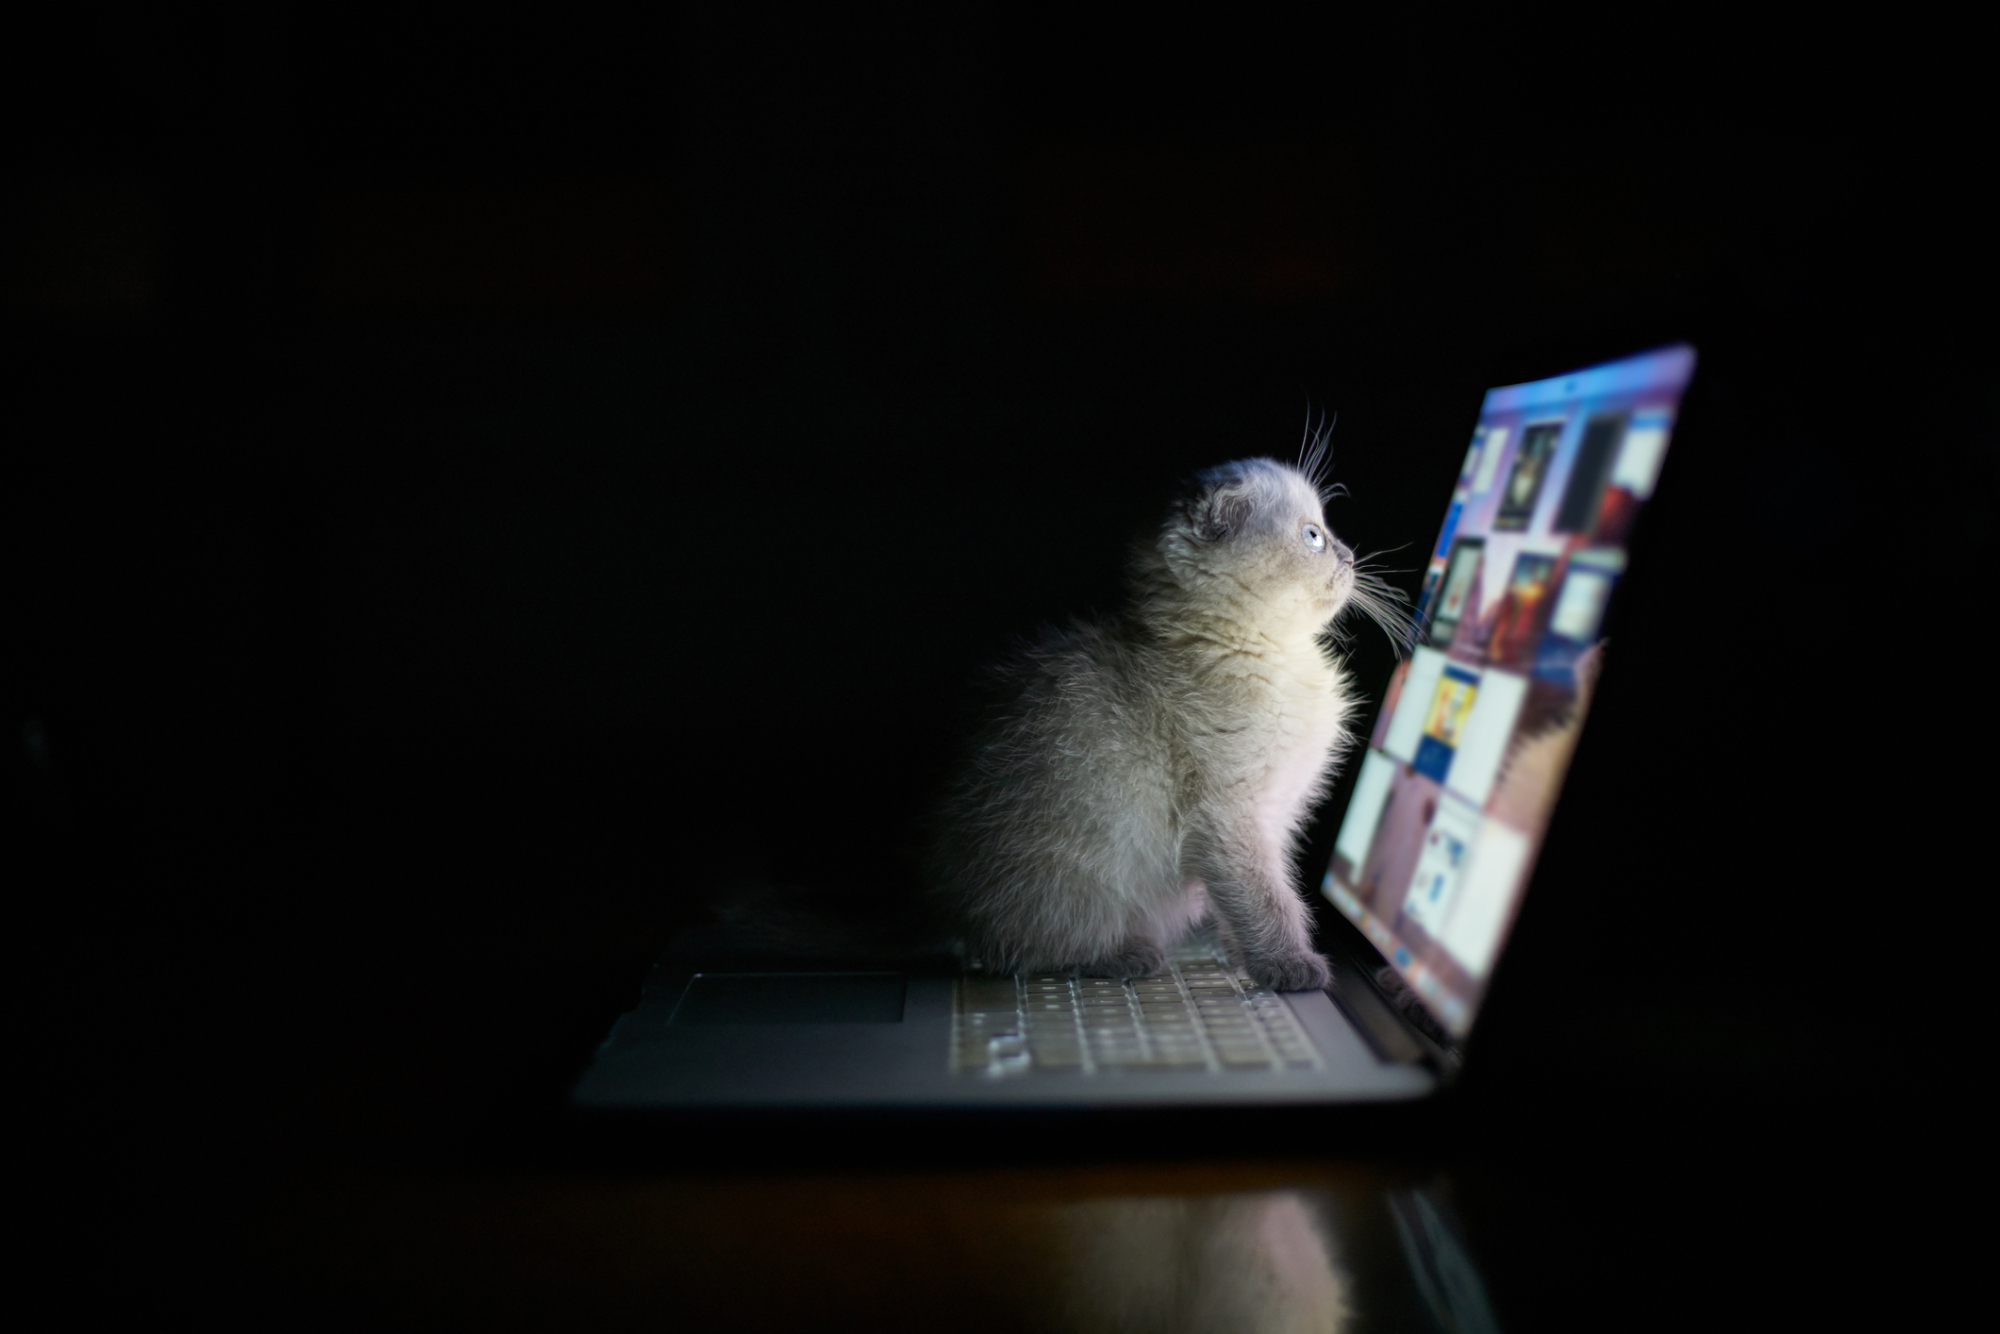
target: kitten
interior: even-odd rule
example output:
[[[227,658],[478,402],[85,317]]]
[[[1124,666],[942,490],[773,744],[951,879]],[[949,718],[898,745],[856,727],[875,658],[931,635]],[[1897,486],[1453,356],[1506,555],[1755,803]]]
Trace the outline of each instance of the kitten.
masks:
[[[931,906],[972,964],[997,971],[1060,970],[1129,978],[1158,971],[1177,940],[1211,914],[1231,956],[1259,982],[1284,991],[1317,988],[1328,982],[1327,962],[1312,948],[1310,911],[1293,883],[1291,864],[1299,833],[1348,745],[1356,696],[1327,638],[1341,612],[1353,606],[1406,640],[1410,624],[1388,589],[1358,568],[1352,551],[1329,531],[1315,481],[1299,469],[1263,458],[1207,469],[1171,508],[1155,541],[1134,549],[1130,605],[1115,622],[1053,632],[1002,670],[1009,696],[949,795],[932,863]]]

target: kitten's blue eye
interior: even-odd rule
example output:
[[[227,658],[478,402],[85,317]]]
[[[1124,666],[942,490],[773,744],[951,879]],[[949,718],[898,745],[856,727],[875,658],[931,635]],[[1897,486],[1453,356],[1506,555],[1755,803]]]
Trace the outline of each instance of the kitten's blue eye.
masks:
[[[1302,526],[1301,532],[1303,540],[1310,550],[1316,553],[1326,549],[1327,541],[1325,533],[1315,524],[1308,523]]]

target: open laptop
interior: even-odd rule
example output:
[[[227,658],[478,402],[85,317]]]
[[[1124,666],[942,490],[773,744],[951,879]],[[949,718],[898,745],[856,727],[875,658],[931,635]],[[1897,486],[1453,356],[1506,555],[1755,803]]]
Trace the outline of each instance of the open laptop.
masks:
[[[1601,624],[1624,569],[1633,520],[1654,490],[1696,357],[1692,347],[1677,345],[1559,376],[1489,391],[1427,566],[1419,604],[1423,640],[1389,681],[1321,889],[1356,930],[1329,950],[1335,977],[1326,991],[1272,995],[1239,973],[1211,937],[1187,941],[1164,972],[1142,979],[960,973],[949,960],[781,960],[737,949],[720,930],[686,932],[654,969],[637,1008],[621,1017],[572,1094],[579,1108],[610,1111],[753,1108],[1082,1107],[1406,1100],[1429,1095],[1452,1077],[1451,1046],[1469,1034],[1533,868],[1591,696]]]

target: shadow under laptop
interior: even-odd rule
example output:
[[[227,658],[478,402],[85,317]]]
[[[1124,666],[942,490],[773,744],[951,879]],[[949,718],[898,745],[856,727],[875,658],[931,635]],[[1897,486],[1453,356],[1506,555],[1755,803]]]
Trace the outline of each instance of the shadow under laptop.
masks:
[[[1098,1108],[811,1108],[657,1112],[577,1111],[550,1128],[551,1157],[570,1170],[611,1173],[731,1174],[746,1171],[966,1171],[1088,1167],[1173,1168],[1223,1157],[1247,1164],[1285,1160],[1332,1145],[1359,1146],[1427,1170],[1437,1164],[1437,1147],[1458,1139],[1450,1106],[1388,1105]]]

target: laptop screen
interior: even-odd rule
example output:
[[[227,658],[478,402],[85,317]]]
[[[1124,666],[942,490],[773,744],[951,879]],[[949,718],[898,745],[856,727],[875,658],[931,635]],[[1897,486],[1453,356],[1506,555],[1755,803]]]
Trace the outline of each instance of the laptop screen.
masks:
[[[1691,346],[1679,345],[1549,379],[1489,391],[1426,571],[1419,604],[1420,646],[1395,671],[1360,767],[1323,891],[1366,934],[1451,1034],[1467,1034],[1531,873],[1595,684],[1604,609],[1623,571],[1632,521],[1654,489],[1696,356]]]

